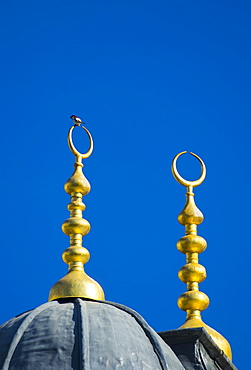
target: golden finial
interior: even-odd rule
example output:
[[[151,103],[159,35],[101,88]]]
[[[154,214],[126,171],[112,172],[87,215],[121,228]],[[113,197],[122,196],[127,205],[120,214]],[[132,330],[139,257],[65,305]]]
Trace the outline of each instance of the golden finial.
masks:
[[[198,255],[206,249],[207,244],[205,239],[197,235],[197,225],[201,224],[204,218],[202,213],[197,207],[194,200],[193,188],[200,185],[204,180],[206,176],[206,168],[204,163],[200,157],[193,153],[189,153],[199,160],[201,167],[201,175],[198,180],[194,181],[185,180],[178,172],[176,164],[177,160],[181,155],[186,153],[186,150],[176,155],[172,163],[172,174],[179,183],[187,188],[186,197],[186,203],[184,208],[179,215],[178,218],[179,223],[185,226],[186,234],[177,242],[177,248],[181,253],[186,254],[186,263],[179,271],[178,276],[181,281],[187,284],[187,291],[178,298],[178,307],[187,313],[186,322],[178,329],[182,329],[196,327],[204,327],[216,343],[230,359],[232,359],[231,348],[227,340],[219,333],[204,323],[201,317],[201,311],[205,310],[209,304],[209,299],[207,295],[199,290],[199,285],[206,277],[206,269],[198,263]]]
[[[87,158],[92,154],[93,148],[93,139],[86,127],[81,126],[87,133],[90,143],[88,151],[83,154],[78,151],[73,144],[72,135],[73,129],[80,125],[74,124],[70,129],[68,133],[68,144],[72,153],[76,156],[76,161],[74,165],[75,169],[73,174],[65,184],[64,189],[71,197],[71,201],[68,206],[68,210],[70,211],[70,218],[65,221],[62,225],[63,232],[70,237],[70,247],[65,250],[62,255],[63,261],[68,264],[69,268],[68,274],[54,284],[49,293],[49,301],[55,300],[61,298],[77,297],[94,299],[99,300],[104,300],[104,293],[100,285],[85,273],[83,265],[88,262],[90,255],[89,251],[86,248],[82,247],[82,237],[90,232],[90,225],[88,221],[82,218],[82,211],[84,211],[86,207],[82,201],[82,197],[89,193],[91,188],[89,183],[82,171],[83,165],[81,160]]]

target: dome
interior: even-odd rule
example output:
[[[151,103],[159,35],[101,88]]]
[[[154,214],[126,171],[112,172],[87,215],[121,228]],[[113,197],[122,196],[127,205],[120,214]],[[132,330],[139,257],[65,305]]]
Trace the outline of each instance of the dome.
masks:
[[[143,370],[156,370],[160,369],[180,370],[184,369],[173,352],[139,314],[125,306],[105,301],[97,301],[75,298],[48,302],[30,311],[23,313],[0,326],[0,368],[4,370],[65,369],[84,370],[111,369],[128,370],[132,369]]]

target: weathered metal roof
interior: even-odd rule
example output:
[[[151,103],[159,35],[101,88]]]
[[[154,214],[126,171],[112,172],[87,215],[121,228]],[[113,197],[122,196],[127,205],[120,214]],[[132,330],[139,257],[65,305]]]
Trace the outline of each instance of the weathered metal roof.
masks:
[[[194,328],[171,330],[158,333],[162,338],[173,350],[181,362],[186,370],[238,370],[231,361],[219,347],[208,333],[202,326],[198,328]]]
[[[179,360],[172,351],[138,313],[124,306],[108,302],[87,300],[77,298],[49,302],[11,319],[0,327],[0,368],[4,370],[64,369],[85,370],[113,369],[126,370],[132,369],[143,370],[184,370]]]

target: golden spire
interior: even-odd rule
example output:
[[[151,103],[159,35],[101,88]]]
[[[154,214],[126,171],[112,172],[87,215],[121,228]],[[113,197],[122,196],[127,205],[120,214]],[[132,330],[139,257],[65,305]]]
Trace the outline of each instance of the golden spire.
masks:
[[[188,181],[181,177],[177,169],[176,163],[178,158],[187,151],[185,151],[176,155],[172,163],[172,174],[179,183],[187,188],[186,197],[186,203],[184,208],[179,215],[178,218],[179,223],[185,226],[186,234],[177,242],[177,248],[181,253],[186,254],[186,263],[179,271],[178,276],[181,281],[187,284],[187,291],[178,298],[178,307],[182,310],[187,312],[186,322],[178,329],[182,329],[196,327],[204,327],[216,343],[230,359],[232,359],[231,348],[227,340],[219,333],[204,323],[201,317],[201,311],[205,310],[209,304],[209,299],[207,295],[199,290],[199,285],[206,277],[206,271],[204,267],[198,263],[198,255],[206,249],[207,244],[205,239],[197,235],[197,225],[201,224],[204,218],[202,213],[197,207],[194,200],[193,188],[199,185],[204,181],[206,174],[206,168],[204,163],[200,157],[195,154],[190,152],[190,154],[197,158],[201,165],[201,175],[199,179],[195,181]]]
[[[82,211],[84,211],[86,207],[82,201],[82,197],[89,193],[91,187],[88,181],[85,177],[82,171],[83,166],[82,159],[87,158],[92,154],[93,148],[93,140],[89,131],[83,126],[81,126],[87,133],[90,143],[89,150],[84,154],[78,152],[73,143],[72,136],[73,129],[78,125],[74,124],[70,129],[68,135],[68,144],[72,152],[76,157],[75,169],[73,174],[65,184],[64,189],[71,197],[71,201],[68,206],[68,210],[70,211],[70,218],[65,221],[62,225],[63,232],[70,237],[70,247],[65,250],[62,255],[63,261],[68,264],[69,273],[54,284],[49,293],[49,301],[55,300],[61,298],[77,297],[94,299],[99,300],[104,300],[104,293],[100,285],[85,273],[83,265],[88,262],[90,255],[89,251],[86,248],[82,247],[82,236],[86,235],[90,230],[90,225],[88,221],[82,218]]]

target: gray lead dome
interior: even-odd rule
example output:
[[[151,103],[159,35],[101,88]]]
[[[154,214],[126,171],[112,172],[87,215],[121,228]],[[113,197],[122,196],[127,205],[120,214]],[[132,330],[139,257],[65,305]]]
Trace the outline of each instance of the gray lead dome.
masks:
[[[24,313],[11,319],[0,327],[0,370],[38,370],[43,369],[52,370],[100,370],[105,369],[128,370],[132,369],[139,370],[184,370],[183,366],[172,351],[138,313],[124,306],[110,302],[85,300],[75,298],[49,302],[44,304],[33,310]]]

